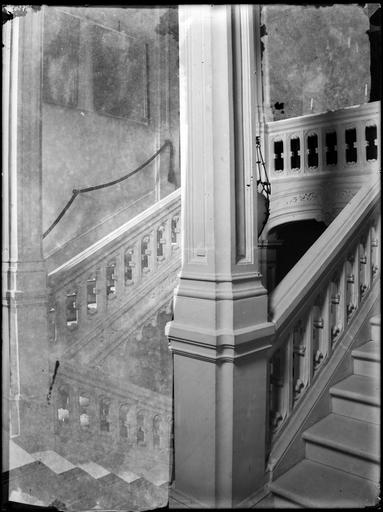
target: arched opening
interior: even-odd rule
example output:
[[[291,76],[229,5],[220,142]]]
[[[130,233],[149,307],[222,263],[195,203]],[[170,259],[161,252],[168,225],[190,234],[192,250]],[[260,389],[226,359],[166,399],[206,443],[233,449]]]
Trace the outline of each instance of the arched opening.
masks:
[[[312,219],[292,222],[280,225],[270,230],[268,238],[270,240],[277,241],[276,256],[274,262],[274,280],[268,286],[268,291],[271,292],[271,288],[275,288],[278,284],[326,229],[326,224]]]

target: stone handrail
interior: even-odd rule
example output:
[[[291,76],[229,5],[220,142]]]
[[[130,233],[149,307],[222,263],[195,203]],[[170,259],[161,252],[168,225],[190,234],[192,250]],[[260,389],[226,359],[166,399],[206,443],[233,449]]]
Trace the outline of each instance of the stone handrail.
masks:
[[[266,159],[269,169],[269,175],[271,180],[283,177],[289,174],[301,176],[302,173],[332,172],[346,170],[376,170],[379,164],[380,150],[380,101],[335,111],[309,115],[266,123],[265,127],[266,149]]]
[[[380,272],[379,246],[380,242],[380,215],[379,206],[380,190],[379,181],[376,176],[368,185],[362,188],[277,287],[270,297],[270,309],[271,319],[276,327],[276,336],[271,350],[270,373],[270,421],[271,437],[274,439],[321,369],[325,366],[346,330],[347,326],[371,289]]]
[[[103,328],[106,318],[110,323],[132,299],[136,303],[142,294],[149,293],[155,284],[156,279],[162,280],[180,266],[180,190],[178,189],[137,216],[48,274],[48,284],[50,293],[49,314],[50,335],[52,343],[60,345],[62,349],[88,338],[91,333]]]

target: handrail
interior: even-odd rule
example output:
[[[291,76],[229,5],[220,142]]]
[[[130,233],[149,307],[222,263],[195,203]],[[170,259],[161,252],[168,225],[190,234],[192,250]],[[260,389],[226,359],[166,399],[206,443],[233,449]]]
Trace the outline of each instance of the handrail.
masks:
[[[158,286],[158,292],[153,293],[157,297],[165,290],[158,285],[164,282],[165,289],[174,287],[173,279],[180,264],[180,188],[173,192],[134,218],[116,229],[61,265],[50,271],[48,275],[49,299],[49,331],[51,341],[59,347],[70,346],[74,350],[92,339],[121,315],[121,311],[134,306]]]
[[[108,246],[119,241],[124,236],[134,236],[133,231],[136,230],[140,231],[147,229],[145,226],[159,216],[163,209],[164,213],[175,204],[179,207],[181,189],[179,188],[174,191],[136,216],[103,237],[79,253],[74,256],[63,264],[49,271],[48,275],[50,278],[60,273],[69,271],[72,272],[75,267],[95,256],[100,250],[104,250]]]
[[[275,324],[276,330],[270,354],[269,421],[270,442],[274,442],[301,399],[312,386],[313,381],[328,365],[337,348],[347,334],[350,323],[362,306],[379,278],[380,270],[379,248],[381,243],[380,234],[380,213],[379,209],[380,187],[378,176],[361,189],[287,275],[270,296],[270,319]]]
[[[270,310],[273,315],[272,319],[278,331],[302,304],[306,302],[307,298],[318,283],[330,270],[330,263],[344,250],[347,243],[358,230],[360,226],[377,202],[380,194],[379,180],[377,177],[370,185],[363,187],[340,213],[327,229],[283,279],[270,296]]]
[[[166,139],[163,145],[147,160],[133,171],[115,180],[98,185],[87,187],[80,189],[73,189],[72,195],[71,197],[55,220],[43,234],[44,239],[54,228],[59,222],[68,210],[75,199],[79,194],[93,191],[112,186],[121,182],[132,176],[147,166],[168,146],[170,147],[170,155],[169,170],[168,177],[174,179],[173,158],[174,160],[174,150],[172,142],[168,139]]]

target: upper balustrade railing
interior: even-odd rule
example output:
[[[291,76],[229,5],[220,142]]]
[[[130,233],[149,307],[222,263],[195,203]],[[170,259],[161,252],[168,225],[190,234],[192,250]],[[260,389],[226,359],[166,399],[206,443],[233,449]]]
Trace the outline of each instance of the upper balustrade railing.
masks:
[[[380,210],[379,206],[380,192],[379,180],[376,175],[371,182],[360,190],[316,242],[287,275],[270,296],[270,307],[272,319],[276,326],[276,337],[273,344],[270,365],[270,416],[269,420],[270,438],[274,441],[300,401],[330,358],[346,331],[348,325],[362,304],[380,274]]]
[[[381,149],[380,142],[380,101],[335,111],[310,115],[266,123],[265,127],[266,155],[270,179],[275,180],[282,177],[306,174],[315,174],[323,172],[345,171],[349,172],[363,170],[363,172],[378,170]]]
[[[49,317],[51,342],[69,344],[87,335],[93,330],[103,326],[106,316],[110,322],[124,305],[137,302],[155,286],[156,279],[164,279],[169,273],[173,274],[180,264],[180,188],[137,216],[48,274],[48,284],[50,292]]]

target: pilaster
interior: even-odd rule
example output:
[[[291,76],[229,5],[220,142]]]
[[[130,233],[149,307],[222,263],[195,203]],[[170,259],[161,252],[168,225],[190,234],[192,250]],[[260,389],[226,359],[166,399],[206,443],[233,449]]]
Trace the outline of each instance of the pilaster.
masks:
[[[248,499],[264,485],[265,463],[268,351],[273,333],[273,325],[267,322],[267,293],[261,283],[257,247],[257,197],[255,139],[258,120],[256,91],[253,6],[179,6],[180,50],[182,214],[183,231],[183,264],[175,300],[174,321],[166,326],[174,359],[175,457],[175,490],[206,507],[236,507]]]
[[[10,436],[20,436],[32,450],[49,444],[47,433],[51,431],[49,417],[49,405],[46,398],[49,390],[50,379],[48,363],[48,309],[46,272],[42,254],[41,117],[42,21],[42,12],[30,8],[24,17],[15,17],[5,28],[5,66],[6,72],[3,76],[3,127],[4,133],[3,144],[5,149],[3,157],[3,189],[4,193],[3,210],[5,225],[3,231],[3,318],[7,318],[8,329],[3,334],[10,359],[7,374],[10,384],[10,399],[13,413],[10,417]]]

